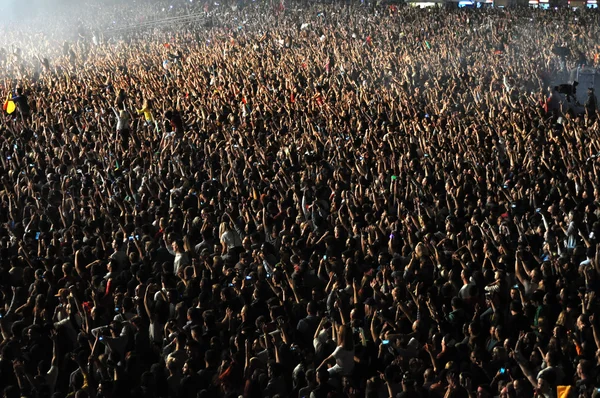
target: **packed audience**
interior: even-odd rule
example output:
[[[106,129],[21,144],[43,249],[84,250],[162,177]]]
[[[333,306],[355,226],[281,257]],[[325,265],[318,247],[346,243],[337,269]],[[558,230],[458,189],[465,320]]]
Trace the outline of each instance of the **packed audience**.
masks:
[[[399,6],[247,2],[231,5],[175,2],[174,16],[203,11],[205,20],[109,34],[107,27],[125,18],[159,18],[165,2],[142,1],[63,10],[4,25],[0,56],[4,93],[17,104],[15,113],[2,115],[0,154],[0,389],[6,397],[157,397],[323,398],[328,397],[558,397],[568,385],[568,397],[595,397],[600,386],[600,320],[596,315],[600,285],[600,142],[596,93],[589,89],[587,102],[576,105],[553,87],[566,82],[566,69],[599,67],[600,13],[568,10],[421,10]]]

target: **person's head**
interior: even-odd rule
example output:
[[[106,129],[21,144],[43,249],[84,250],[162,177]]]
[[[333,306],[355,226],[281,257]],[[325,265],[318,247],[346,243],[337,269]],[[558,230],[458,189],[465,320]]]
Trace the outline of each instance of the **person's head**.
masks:
[[[171,245],[174,252],[178,253],[182,253],[184,250],[184,245],[183,240],[179,239],[177,239],[173,241]]]
[[[317,370],[316,379],[318,384],[321,385],[325,385],[329,380],[329,374],[328,370],[322,367]]]
[[[592,364],[589,360],[583,359],[581,359],[578,364],[577,366],[576,373],[578,378],[583,380],[587,379],[591,376]]]
[[[307,306],[306,310],[308,314],[313,316],[317,314],[317,306],[316,302],[312,301],[310,301],[307,305]]]
[[[551,377],[546,374],[542,373],[543,374],[540,374],[537,380],[537,391],[538,391],[543,394],[548,394],[553,388],[553,380],[551,380]],[[520,385],[520,389],[516,392],[520,392],[520,391],[523,387],[524,386]],[[553,378],[556,375],[552,375]]]
[[[507,353],[505,348],[501,346],[495,346],[492,352],[492,356],[493,360],[502,361],[506,361],[508,357]]]
[[[192,360],[186,360],[184,364],[182,370],[183,374],[186,375],[191,375],[199,371],[199,370],[196,365],[196,362]]]
[[[308,369],[305,374],[306,383],[310,386],[314,386],[316,383],[316,374],[314,369]]]
[[[581,331],[587,327],[588,327],[589,319],[587,315],[583,315],[583,314],[577,318],[577,322],[576,323],[577,329]]]

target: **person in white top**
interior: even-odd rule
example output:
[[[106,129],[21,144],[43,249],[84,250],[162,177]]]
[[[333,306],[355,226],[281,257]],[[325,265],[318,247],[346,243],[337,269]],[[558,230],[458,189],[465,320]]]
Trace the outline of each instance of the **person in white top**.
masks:
[[[338,344],[333,353],[323,361],[317,370],[335,361],[335,365],[328,369],[330,375],[333,376],[337,375],[342,376],[346,376],[351,374],[354,368],[355,363],[354,358],[354,342],[352,330],[349,326],[341,325],[339,329],[336,340]]]
[[[219,229],[219,233],[220,239],[222,246],[222,254],[227,254],[228,250],[233,249],[237,247],[241,247],[242,243],[241,239],[236,231],[231,228],[229,222],[221,222]]]
[[[191,263],[187,254],[184,250],[184,245],[183,241],[178,239],[172,242],[171,247],[172,249],[169,250],[169,253],[175,256],[174,263],[174,269],[173,271],[175,275],[179,275],[180,270],[182,272],[185,267]],[[167,248],[169,247],[167,244]]]

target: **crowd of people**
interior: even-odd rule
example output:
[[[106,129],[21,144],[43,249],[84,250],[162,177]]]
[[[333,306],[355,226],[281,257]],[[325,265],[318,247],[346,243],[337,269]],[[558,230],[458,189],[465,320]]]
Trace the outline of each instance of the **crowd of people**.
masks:
[[[101,30],[129,16],[158,19],[168,3],[151,0],[125,1],[107,8],[89,4],[3,25],[0,55],[4,94],[16,103],[16,112],[0,116],[0,389],[4,397],[151,398],[223,397],[314,398],[596,397],[600,386],[600,319],[595,317],[600,295],[600,121],[594,89],[578,113],[554,86],[562,71],[584,66],[589,71],[600,66],[600,14],[592,11],[511,9],[455,10],[360,4],[311,4],[250,2],[227,5],[174,1],[174,16],[200,11],[205,19],[113,34]]]

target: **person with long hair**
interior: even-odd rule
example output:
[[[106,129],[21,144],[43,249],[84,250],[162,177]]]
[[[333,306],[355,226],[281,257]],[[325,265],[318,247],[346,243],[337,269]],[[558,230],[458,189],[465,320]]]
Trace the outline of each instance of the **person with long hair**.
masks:
[[[335,362],[333,366],[328,369],[329,373],[333,376],[335,375],[346,376],[351,374],[354,368],[355,363],[354,360],[354,354],[355,352],[353,335],[350,327],[346,325],[339,326],[339,332],[337,338],[337,346],[333,353],[323,361],[317,370],[327,365],[327,364]]]
[[[154,117],[153,110],[153,99],[145,98],[141,108],[137,110],[137,114],[143,114],[147,125],[148,126],[154,125],[155,129],[155,133],[159,131],[158,123],[156,121]]]
[[[237,248],[242,246],[242,242],[240,238],[238,233],[233,229],[228,221],[222,221],[219,228],[219,233],[220,239],[222,246],[222,253],[225,254],[230,250]]]

